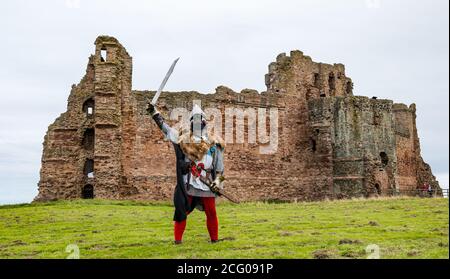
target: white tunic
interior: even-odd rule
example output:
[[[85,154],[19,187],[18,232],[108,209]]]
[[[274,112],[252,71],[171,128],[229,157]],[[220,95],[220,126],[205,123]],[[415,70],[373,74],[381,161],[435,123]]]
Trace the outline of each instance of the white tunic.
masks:
[[[210,170],[212,167],[212,161],[213,159],[209,150],[200,161],[195,161],[196,166],[197,165],[201,163],[205,164],[204,165],[204,170],[201,171],[200,176],[205,179],[207,174],[205,170]],[[202,182],[199,177],[195,177],[195,176],[191,174],[189,184],[195,188],[201,190],[206,191],[210,191],[209,187]],[[185,182],[187,182],[187,174],[185,177]]]
[[[211,152],[211,148],[204,156],[200,161],[195,161],[195,164],[203,163],[204,167],[200,175],[204,178],[206,178],[206,170],[210,170],[212,168],[213,158]],[[162,129],[167,139],[174,143],[178,143],[179,135],[178,131],[172,128],[164,123]],[[190,177],[189,184],[195,188],[204,191],[210,191],[209,187],[199,180],[201,178],[196,177],[191,174]],[[188,175],[184,175],[183,178],[186,184],[187,183]],[[186,158],[186,162],[189,162],[189,159]]]

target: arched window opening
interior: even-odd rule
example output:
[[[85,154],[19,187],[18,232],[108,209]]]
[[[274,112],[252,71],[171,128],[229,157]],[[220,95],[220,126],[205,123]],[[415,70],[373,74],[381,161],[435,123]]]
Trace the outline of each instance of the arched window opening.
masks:
[[[88,178],[94,178],[94,160],[90,159],[86,159],[84,167],[84,175]]]
[[[94,112],[95,102],[93,98],[90,98],[84,102],[82,107],[82,111],[87,114],[85,115],[88,117],[89,117],[93,116]]]
[[[95,137],[95,131],[93,128],[90,128],[86,129],[83,135],[82,146],[83,144],[84,149],[88,150],[92,150],[94,149]]]
[[[94,187],[92,185],[88,184],[84,186],[82,190],[82,198],[85,199],[93,199],[94,197]]]
[[[380,155],[381,162],[383,167],[386,167],[388,165],[389,161],[388,155],[384,152],[381,152]]]

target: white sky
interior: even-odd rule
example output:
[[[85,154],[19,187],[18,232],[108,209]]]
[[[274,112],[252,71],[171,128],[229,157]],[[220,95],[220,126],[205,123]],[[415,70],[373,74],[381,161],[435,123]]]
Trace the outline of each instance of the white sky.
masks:
[[[423,155],[438,176],[444,187],[448,187],[449,107],[449,2],[445,0],[319,0],[287,1],[263,0],[252,1],[222,0],[98,1],[88,0],[42,1],[1,1],[0,6],[0,52],[3,56],[0,65],[0,203],[29,202],[36,195],[43,138],[48,126],[61,113],[65,111],[71,84],[78,83],[84,74],[88,57],[94,50],[94,40],[100,33],[115,36],[127,49],[134,59],[133,89],[156,89],[173,59],[180,56],[180,61],[166,88],[171,91],[192,90],[209,93],[219,85],[225,85],[237,91],[247,88],[265,91],[264,78],[268,65],[279,53],[299,49],[319,62],[346,64],[347,74],[355,82],[355,95],[377,96],[408,104],[415,102],[419,111],[417,120]]]

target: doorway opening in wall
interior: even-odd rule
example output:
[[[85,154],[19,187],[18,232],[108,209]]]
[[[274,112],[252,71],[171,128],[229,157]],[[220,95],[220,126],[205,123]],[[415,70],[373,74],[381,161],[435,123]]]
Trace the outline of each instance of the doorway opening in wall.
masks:
[[[388,165],[389,161],[388,154],[387,156],[386,152],[381,152],[380,154],[381,164],[382,162],[382,167],[384,168]]]
[[[94,197],[94,189],[92,185],[88,184],[84,186],[82,190],[82,198],[85,199],[93,199]]]
[[[101,62],[106,62],[107,60],[107,50],[104,46],[103,48],[101,48],[100,52],[100,56]]]
[[[377,183],[376,182],[375,187],[376,193],[379,195],[383,194],[382,193],[380,185]]]

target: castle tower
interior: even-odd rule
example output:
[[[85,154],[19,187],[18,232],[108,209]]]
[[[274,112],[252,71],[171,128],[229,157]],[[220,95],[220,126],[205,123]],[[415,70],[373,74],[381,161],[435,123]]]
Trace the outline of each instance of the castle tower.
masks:
[[[99,36],[95,42],[95,54],[90,57],[85,76],[78,85],[73,85],[68,101],[67,111],[57,118],[54,123],[50,125],[44,141],[44,150],[42,158],[41,178],[39,184],[39,194],[36,200],[44,200],[82,198],[118,198],[122,170],[120,161],[122,138],[122,109],[124,100],[128,100],[131,94],[131,83],[132,59],[116,39],[108,36]]]
[[[94,79],[94,88],[93,95],[95,103],[94,118],[95,140],[93,156],[94,172],[94,180],[93,185],[96,197],[103,198],[118,198],[120,183],[120,179],[122,171],[121,166],[122,120],[122,102],[123,98],[131,94],[131,58],[126,52],[116,39],[110,37],[102,36],[95,41],[96,50],[95,51],[94,66],[95,70]]]
[[[328,64],[315,62],[308,56],[304,55],[301,51],[296,50],[290,52],[289,56],[284,53],[279,54],[274,62],[269,65],[269,71],[265,78],[267,91],[277,95],[282,96],[281,101],[286,109],[281,116],[282,139],[281,148],[285,161],[298,166],[295,171],[289,171],[284,175],[297,177],[296,189],[298,197],[307,197],[311,199],[333,195],[333,152],[331,122],[314,119],[314,113],[308,105],[309,101],[327,102],[338,96],[353,96],[353,84],[351,79],[345,75],[345,67],[341,64]],[[323,112],[328,113],[328,110]]]

